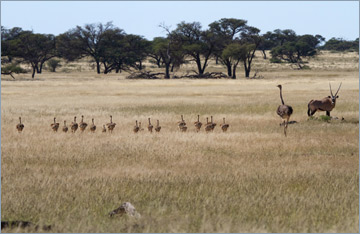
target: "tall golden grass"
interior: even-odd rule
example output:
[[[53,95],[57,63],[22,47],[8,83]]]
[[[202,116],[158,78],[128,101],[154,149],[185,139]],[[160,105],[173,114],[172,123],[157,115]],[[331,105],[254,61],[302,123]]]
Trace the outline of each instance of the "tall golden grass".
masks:
[[[170,80],[125,80],[125,74],[98,75],[90,71],[63,73],[44,73],[31,82],[30,75],[19,75],[15,81],[6,78],[2,79],[1,106],[1,220],[24,220],[39,224],[53,225],[51,232],[359,232],[359,153],[358,132],[359,104],[358,55],[324,53],[308,63],[312,70],[294,71],[284,65],[270,64],[259,56],[255,62],[265,78],[260,80],[244,80],[241,68],[237,80],[196,80],[192,79]],[[329,81],[334,89],[342,81],[339,98],[331,115],[340,118],[332,121],[309,120],[306,113],[308,101],[329,96]],[[89,131],[72,133],[52,132],[50,125],[56,116],[61,128],[65,119],[70,124],[75,116],[82,116],[89,125],[93,117],[98,128],[94,134]],[[278,84],[282,84],[285,102],[294,108],[293,120],[299,122],[288,126],[288,136],[284,137],[276,109],[280,102]],[[132,202],[142,218],[121,217],[109,218],[107,214],[125,201]],[[196,119],[198,113],[202,122],[212,114],[217,125],[213,133],[206,134],[203,128],[198,134],[192,124]],[[160,119],[161,132],[149,134],[146,129],[147,117],[151,117],[153,126]],[[109,122],[110,114],[116,124],[113,134],[101,132],[102,125]],[[180,133],[176,126],[182,113],[188,126],[187,133]],[[136,134],[131,132],[136,120],[141,121],[146,131]],[[228,132],[223,134],[219,126],[224,116],[230,125]],[[19,134],[15,127],[20,115],[26,128]],[[34,228],[22,229],[3,229],[4,232],[36,232]],[[212,62],[209,71],[222,68]],[[332,67],[329,61],[340,61]]]

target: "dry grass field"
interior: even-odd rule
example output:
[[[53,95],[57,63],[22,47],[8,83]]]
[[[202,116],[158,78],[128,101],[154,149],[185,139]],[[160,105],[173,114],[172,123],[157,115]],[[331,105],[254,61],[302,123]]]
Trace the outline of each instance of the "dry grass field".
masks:
[[[1,220],[25,220],[41,225],[52,225],[50,232],[359,232],[359,59],[357,53],[323,53],[309,62],[310,70],[296,71],[284,64],[272,64],[258,56],[253,65],[264,79],[245,80],[242,67],[238,67],[238,79],[195,80],[190,79],[150,80],[127,80],[124,74],[96,75],[85,62],[65,65],[56,73],[45,72],[31,80],[31,75],[18,75],[16,81],[4,76],[1,83]],[[330,114],[340,118],[329,122],[307,119],[307,103],[312,99],[320,99],[329,95],[329,81],[334,90],[343,82],[335,108]],[[93,117],[98,128],[94,134],[89,131],[72,133],[52,132],[50,125],[56,116],[61,128],[65,119],[70,124],[76,115],[79,121],[82,114],[89,125]],[[292,117],[298,123],[289,125],[286,138],[275,110],[280,103],[278,84],[282,84],[285,103],[295,108]],[[141,215],[140,219],[124,216],[110,218],[107,214],[125,201],[131,202]],[[218,125],[212,133],[196,132],[193,124],[198,114],[203,123],[211,114]],[[151,134],[146,130],[148,116],[154,125],[160,120],[161,132]],[[116,124],[113,134],[101,132],[102,125],[109,122],[110,114]],[[179,132],[177,125],[182,113],[188,126],[188,132]],[[136,120],[141,121],[145,131],[135,134],[131,132]],[[2,232],[43,232],[30,227],[25,229],[3,229]],[[228,132],[223,133],[219,126],[224,116],[230,125]],[[15,130],[20,115],[25,126],[21,135]],[[222,67],[211,62],[209,71],[224,71]],[[176,73],[193,69],[190,63]],[[326,114],[317,112],[316,117]]]

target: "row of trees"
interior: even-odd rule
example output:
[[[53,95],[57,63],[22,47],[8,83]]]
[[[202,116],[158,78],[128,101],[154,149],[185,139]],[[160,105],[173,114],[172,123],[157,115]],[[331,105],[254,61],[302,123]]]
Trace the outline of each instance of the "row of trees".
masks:
[[[265,59],[267,59],[266,51],[271,50],[272,61],[284,61],[297,64],[302,69],[303,58],[316,55],[318,46],[326,39],[319,35],[298,35],[292,30],[276,30],[260,35],[260,30],[247,24],[246,20],[230,18],[224,18],[209,24],[208,29],[204,30],[199,22],[188,23],[184,22],[179,23],[173,31],[164,24],[160,25],[166,32],[166,37],[157,37],[150,41],[138,35],[127,34],[121,29],[109,22],[105,24],[88,24],[83,27],[79,26],[57,36],[49,34],[38,34],[31,31],[25,31],[17,27],[11,29],[1,28],[2,64],[10,64],[7,68],[14,67],[14,60],[30,64],[32,68],[32,78],[37,73],[41,73],[46,62],[55,57],[62,58],[68,61],[74,61],[84,57],[91,57],[96,66],[96,73],[106,73],[134,70],[142,70],[145,59],[150,58],[157,66],[165,69],[165,78],[170,78],[170,71],[190,61],[196,62],[196,73],[198,77],[203,77],[211,57],[225,66],[228,77],[236,78],[236,70],[239,64],[242,64],[245,72],[245,77],[249,77],[254,56],[256,50],[261,50]]]

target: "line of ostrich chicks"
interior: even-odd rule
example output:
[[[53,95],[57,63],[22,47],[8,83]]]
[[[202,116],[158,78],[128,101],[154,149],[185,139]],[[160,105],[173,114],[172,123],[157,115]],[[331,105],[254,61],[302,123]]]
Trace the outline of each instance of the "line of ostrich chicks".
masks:
[[[84,132],[88,125],[84,120],[84,116],[82,115],[81,121],[77,124],[75,115],[74,120],[69,127],[66,124],[66,119],[62,128],[62,132],[68,132],[70,126],[71,133],[75,133],[79,128],[81,132]],[[110,115],[110,123],[103,125],[102,132],[106,132],[108,130],[111,134],[117,124],[112,121],[112,115]],[[205,125],[205,132],[212,132],[217,124],[213,122],[213,116],[211,116],[211,123],[208,117],[206,119],[207,121]],[[153,129],[157,132],[160,132],[161,128],[159,124],[159,120],[157,120],[157,125],[155,127],[151,124],[151,120],[152,119],[148,118],[149,123],[147,127],[149,132],[152,133]],[[179,130],[182,132],[187,132],[187,126],[182,114],[181,116],[181,121],[177,122]],[[141,122],[136,121],[132,132],[137,133],[144,130],[141,126]],[[60,126],[60,124],[56,122],[56,117],[54,117],[54,122],[50,124],[51,129],[55,132],[57,132]],[[199,132],[203,124],[200,121],[200,117],[198,114],[198,118],[194,125],[196,129],[196,132]],[[220,126],[223,132],[226,132],[229,127],[229,124],[225,123],[225,118],[223,118],[223,122]],[[18,118],[20,123],[16,125],[16,129],[20,132],[24,129],[24,125],[21,121],[21,117]],[[89,127],[90,131],[94,133],[97,128],[94,122],[94,118],[92,118],[92,123]]]

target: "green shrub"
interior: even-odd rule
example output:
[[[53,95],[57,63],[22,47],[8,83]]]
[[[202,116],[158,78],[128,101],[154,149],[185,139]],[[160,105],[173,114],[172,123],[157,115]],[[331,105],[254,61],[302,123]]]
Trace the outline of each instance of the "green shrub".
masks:
[[[277,58],[271,58],[270,61],[272,63],[282,63],[281,59]]]
[[[47,63],[47,65],[49,68],[51,72],[56,72],[56,68],[59,67],[61,67],[60,60],[56,59],[50,59]]]

